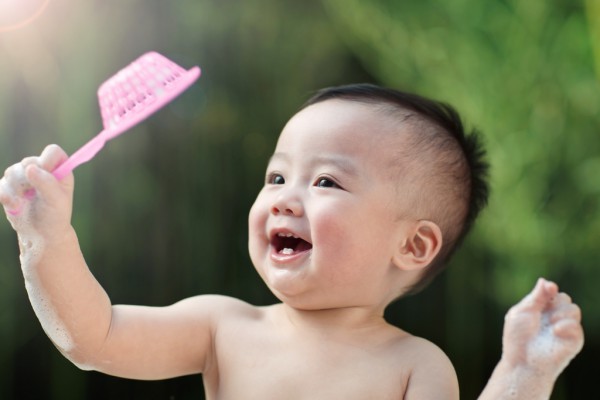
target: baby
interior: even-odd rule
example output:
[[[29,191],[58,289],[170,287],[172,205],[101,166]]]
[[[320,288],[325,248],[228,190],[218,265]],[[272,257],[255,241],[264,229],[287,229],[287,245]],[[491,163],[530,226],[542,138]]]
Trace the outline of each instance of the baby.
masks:
[[[476,135],[465,135],[459,117],[451,107],[421,97],[371,85],[353,85],[327,89],[316,94],[284,127],[269,163],[264,186],[249,213],[249,251],[254,267],[280,303],[260,308],[225,296],[205,295],[189,298],[167,307],[114,305],[87,267],[71,222],[74,175],[58,182],[50,172],[68,157],[57,145],[48,146],[39,157],[29,157],[9,168],[0,182],[0,200],[19,239],[22,268],[29,297],[42,326],[57,348],[79,368],[135,379],[159,379],[202,373],[207,399],[459,399],[458,383],[452,364],[437,346],[387,323],[383,317],[386,306],[398,298],[421,290],[444,266],[487,200],[486,167]],[[551,282],[540,280],[532,292],[506,315],[503,355],[480,399],[548,399],[556,378],[584,344],[579,308]]]

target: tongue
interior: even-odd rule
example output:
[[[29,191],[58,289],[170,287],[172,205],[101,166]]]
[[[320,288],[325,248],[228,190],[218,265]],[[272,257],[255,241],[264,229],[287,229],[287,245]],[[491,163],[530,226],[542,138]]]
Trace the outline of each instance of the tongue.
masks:
[[[289,255],[306,251],[312,248],[311,244],[301,239],[294,239],[292,240],[288,239],[283,243],[279,252],[280,254]]]
[[[313,246],[309,243],[303,240],[300,240],[295,249],[296,252],[302,252],[310,250],[312,247]]]

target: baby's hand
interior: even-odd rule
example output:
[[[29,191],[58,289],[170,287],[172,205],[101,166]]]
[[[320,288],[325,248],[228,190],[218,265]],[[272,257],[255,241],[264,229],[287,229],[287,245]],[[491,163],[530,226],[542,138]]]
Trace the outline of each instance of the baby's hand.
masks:
[[[0,202],[3,206],[9,220],[17,233],[34,232],[49,237],[71,225],[70,221],[72,206],[73,180],[72,174],[59,181],[50,173],[69,157],[58,145],[48,145],[39,157],[28,157],[8,168],[0,182]]]
[[[510,309],[506,316],[505,321],[503,340],[503,359],[515,367],[524,367],[555,380],[582,348],[584,340],[583,330],[581,324],[581,312],[578,306],[572,303],[571,298],[564,293],[558,293],[558,288],[555,283],[540,279],[531,293]]]

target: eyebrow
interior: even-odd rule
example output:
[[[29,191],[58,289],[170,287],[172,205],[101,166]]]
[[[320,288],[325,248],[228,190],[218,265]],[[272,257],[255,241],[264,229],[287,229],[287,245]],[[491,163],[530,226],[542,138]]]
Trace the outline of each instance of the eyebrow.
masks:
[[[340,170],[347,175],[358,175],[358,166],[348,158],[343,156],[331,155],[316,155],[310,157],[309,164],[312,166],[332,166]],[[276,161],[281,161],[287,163],[291,162],[288,153],[274,153],[270,158],[269,163]]]

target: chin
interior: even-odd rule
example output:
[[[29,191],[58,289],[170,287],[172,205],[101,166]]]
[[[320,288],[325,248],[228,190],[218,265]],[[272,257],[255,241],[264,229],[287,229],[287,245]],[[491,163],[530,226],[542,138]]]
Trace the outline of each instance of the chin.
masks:
[[[323,302],[315,298],[315,296],[309,294],[297,288],[291,288],[287,287],[283,288],[274,287],[268,284],[267,285],[270,290],[278,300],[290,307],[295,309],[307,311],[322,309],[323,307]]]
[[[300,293],[288,294],[271,289],[271,292],[283,303],[289,307],[301,311],[315,311],[341,308],[345,306],[334,300],[324,298],[318,294]]]

